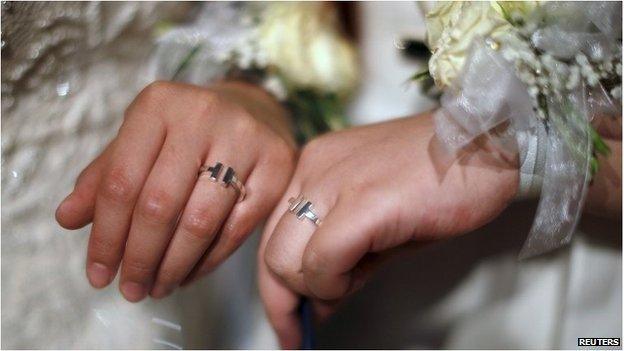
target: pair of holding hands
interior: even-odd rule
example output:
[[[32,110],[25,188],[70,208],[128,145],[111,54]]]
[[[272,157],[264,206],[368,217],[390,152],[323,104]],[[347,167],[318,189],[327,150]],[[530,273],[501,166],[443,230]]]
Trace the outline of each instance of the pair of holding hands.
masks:
[[[436,154],[442,151],[435,138],[432,118],[426,114],[327,134],[316,138],[298,152],[289,131],[286,113],[272,97],[251,85],[233,82],[218,83],[209,88],[157,81],[144,89],[129,107],[117,136],[81,174],[72,193],[60,204],[56,214],[58,222],[65,228],[74,229],[93,223],[89,242],[86,268],[89,281],[96,288],[107,287],[120,269],[120,289],[127,301],[139,301],[149,295],[155,298],[165,297],[178,287],[211,271],[226,259],[264,219],[268,218],[262,237],[258,256],[260,292],[270,320],[285,348],[297,348],[300,340],[296,311],[300,294],[311,297],[318,316],[326,315],[338,301],[360,287],[377,263],[398,250],[429,241],[464,233],[485,224],[503,210],[515,195],[518,179],[517,167],[493,158],[487,150],[477,148],[450,162],[440,162]],[[248,191],[245,200],[237,203],[237,192],[231,187],[222,187],[197,173],[202,165],[213,165],[218,162],[231,167]],[[289,199],[303,195],[314,204],[314,211],[323,221],[319,227],[307,219],[302,221],[288,211]]]

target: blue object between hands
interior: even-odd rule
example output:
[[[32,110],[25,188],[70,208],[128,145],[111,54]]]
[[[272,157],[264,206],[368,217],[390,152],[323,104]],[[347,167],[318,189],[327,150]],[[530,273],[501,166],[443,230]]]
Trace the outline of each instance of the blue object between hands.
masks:
[[[313,315],[312,304],[308,298],[302,297],[300,301],[299,310],[299,314],[301,322],[302,336],[302,342],[301,349],[308,350],[315,349],[315,340],[313,320]]]

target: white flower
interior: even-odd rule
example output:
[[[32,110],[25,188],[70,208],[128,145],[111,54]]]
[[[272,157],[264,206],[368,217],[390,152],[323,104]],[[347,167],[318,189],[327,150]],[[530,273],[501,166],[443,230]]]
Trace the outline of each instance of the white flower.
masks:
[[[289,87],[309,88],[324,92],[335,92],[339,94],[346,94],[354,89],[358,81],[358,64],[355,49],[351,44],[338,30],[338,24],[334,8],[325,3],[313,2],[282,2],[270,4],[266,7],[260,27],[259,42],[261,49],[266,55],[267,63],[279,73]]]
[[[502,41],[502,37],[514,28],[511,25],[496,8],[498,5],[487,2],[454,2],[452,3],[440,3],[426,16],[429,44],[433,54],[429,62],[429,71],[438,86],[442,88],[452,85],[453,81],[459,74],[464,64],[473,40],[477,38],[489,39],[488,42],[495,46]]]
[[[459,1],[452,1],[446,2],[438,2],[426,15],[427,41],[430,49],[435,52],[439,44],[439,40],[446,29],[452,27],[457,21],[463,7],[463,3]]]

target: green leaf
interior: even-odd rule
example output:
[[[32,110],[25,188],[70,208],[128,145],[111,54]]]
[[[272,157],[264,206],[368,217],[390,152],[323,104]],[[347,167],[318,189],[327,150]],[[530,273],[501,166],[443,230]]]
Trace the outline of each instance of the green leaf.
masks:
[[[501,5],[499,1],[496,2],[496,3],[500,9],[503,15],[504,19],[510,23],[510,24],[514,25],[513,21],[510,14],[507,11],[504,6]]]
[[[344,109],[345,105],[344,100],[334,93],[324,93],[309,89],[301,89],[292,91],[289,96],[287,103],[291,110],[297,127],[297,138],[298,142],[303,143],[307,140],[319,134],[329,131],[341,129],[348,125]]]
[[[589,163],[590,168],[590,172],[592,179],[596,173],[597,173],[599,168],[599,164],[597,158],[594,156],[592,156],[590,160],[590,165]]]
[[[611,150],[594,128],[590,124],[589,130],[592,141],[592,155],[590,161],[590,170],[592,178],[598,172],[599,168],[599,164],[598,155],[607,156],[610,154]]]
[[[427,70],[414,74],[413,76],[408,79],[411,81],[420,81],[431,77],[429,70],[427,68]]]
[[[187,55],[182,61],[176,70],[171,79],[171,80],[175,81],[183,70],[188,66],[201,47],[201,45],[196,45],[191,49]]]
[[[590,131],[592,140],[593,148],[594,153],[600,155],[607,156],[609,155],[611,151],[609,147],[604,141],[602,138],[596,131],[593,127],[590,127]]]

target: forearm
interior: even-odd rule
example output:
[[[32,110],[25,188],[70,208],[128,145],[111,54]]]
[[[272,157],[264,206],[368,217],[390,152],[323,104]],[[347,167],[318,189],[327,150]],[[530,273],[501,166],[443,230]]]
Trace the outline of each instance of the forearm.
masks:
[[[594,176],[588,192],[585,207],[586,212],[604,217],[615,218],[621,218],[622,205],[621,200],[621,176],[622,158],[621,141],[613,139],[604,139],[611,151],[607,157],[599,156],[599,162],[600,166],[598,171]]]

